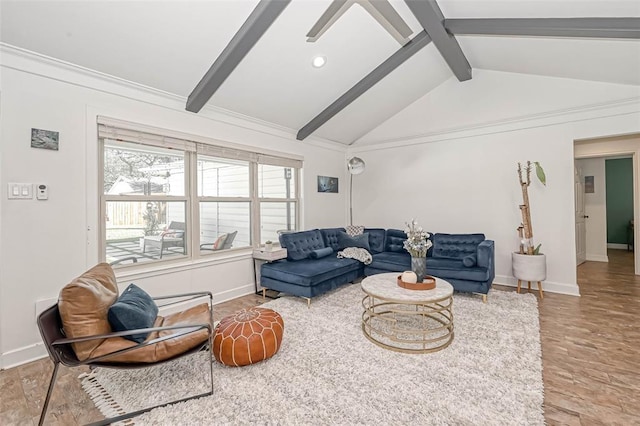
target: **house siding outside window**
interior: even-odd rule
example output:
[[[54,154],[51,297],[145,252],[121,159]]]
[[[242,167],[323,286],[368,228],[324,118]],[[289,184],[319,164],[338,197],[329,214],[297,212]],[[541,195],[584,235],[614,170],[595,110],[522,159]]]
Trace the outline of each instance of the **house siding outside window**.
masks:
[[[235,249],[256,247],[268,240],[277,241],[279,231],[295,230],[299,221],[301,160],[219,145],[191,141],[187,135],[183,138],[161,134],[162,130],[137,129],[133,122],[120,126],[111,119],[98,117],[98,130],[101,149],[101,210],[104,214],[101,233],[101,258],[118,266],[137,265],[143,263],[202,258]]]

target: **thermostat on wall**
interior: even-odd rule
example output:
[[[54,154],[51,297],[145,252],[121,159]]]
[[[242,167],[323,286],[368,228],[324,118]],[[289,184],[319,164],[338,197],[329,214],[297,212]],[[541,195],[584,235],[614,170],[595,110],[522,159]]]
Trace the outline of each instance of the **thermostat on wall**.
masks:
[[[47,200],[48,198],[48,189],[47,185],[43,184],[37,184],[36,193],[36,198],[39,200]]]

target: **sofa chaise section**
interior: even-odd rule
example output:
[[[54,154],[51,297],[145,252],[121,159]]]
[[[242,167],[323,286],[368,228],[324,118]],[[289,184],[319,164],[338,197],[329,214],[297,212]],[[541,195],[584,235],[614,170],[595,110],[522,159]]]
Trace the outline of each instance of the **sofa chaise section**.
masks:
[[[308,298],[316,296],[350,282],[364,275],[361,263],[352,259],[338,259],[335,255],[319,259],[311,259],[296,261],[283,260],[262,265],[261,274],[261,285],[266,288]]]
[[[326,292],[344,284],[351,282],[364,275],[363,265],[358,261],[351,259],[340,259],[336,257],[337,239],[337,232],[344,231],[343,227],[321,230],[312,230],[280,235],[281,246],[287,249],[287,258],[279,261],[261,265],[261,285],[266,288],[306,298],[310,298]],[[310,252],[330,246],[334,251],[331,255],[316,259],[309,259]]]

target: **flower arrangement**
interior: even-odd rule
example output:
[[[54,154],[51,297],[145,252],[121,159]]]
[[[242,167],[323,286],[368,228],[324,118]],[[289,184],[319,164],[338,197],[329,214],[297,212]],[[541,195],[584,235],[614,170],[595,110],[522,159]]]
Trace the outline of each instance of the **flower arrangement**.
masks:
[[[407,240],[405,240],[403,245],[406,250],[410,253],[412,257],[426,257],[428,249],[432,246],[432,242],[429,240],[430,234],[424,231],[422,227],[418,225],[417,221],[413,218],[410,223],[406,223],[405,232],[407,236]]]

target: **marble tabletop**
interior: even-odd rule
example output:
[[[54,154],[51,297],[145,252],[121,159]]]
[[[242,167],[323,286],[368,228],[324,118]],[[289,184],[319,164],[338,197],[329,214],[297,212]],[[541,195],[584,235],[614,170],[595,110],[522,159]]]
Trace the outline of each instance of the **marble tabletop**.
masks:
[[[403,303],[427,303],[431,301],[437,301],[450,297],[453,293],[453,287],[445,280],[435,277],[436,283],[436,288],[429,290],[410,290],[402,288],[397,285],[397,277],[402,274],[400,272],[378,274],[366,277],[361,283],[362,290],[367,294],[376,298],[382,299],[387,301]]]

